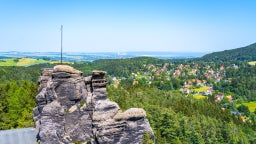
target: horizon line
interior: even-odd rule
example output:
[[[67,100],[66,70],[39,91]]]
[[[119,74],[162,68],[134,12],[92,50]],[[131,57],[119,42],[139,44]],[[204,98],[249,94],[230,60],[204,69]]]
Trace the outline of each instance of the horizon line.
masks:
[[[136,53],[148,52],[152,52],[167,53],[165,52],[170,53],[211,53],[216,51],[209,52],[211,51],[206,52],[205,50],[205,52],[199,51],[185,51],[187,52],[183,51],[120,51],[122,52],[118,51],[120,52],[110,51],[91,51],[87,52],[83,51],[80,52],[76,51],[67,51],[62,53],[135,53],[138,52]],[[9,53],[13,52],[22,53],[60,53],[62,52],[56,51],[0,51],[0,53],[5,53],[9,52]]]

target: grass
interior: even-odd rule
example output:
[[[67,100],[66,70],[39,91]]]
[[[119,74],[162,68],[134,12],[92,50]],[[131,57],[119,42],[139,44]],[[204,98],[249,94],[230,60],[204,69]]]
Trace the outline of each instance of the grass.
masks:
[[[60,61],[51,61],[50,64],[60,64]],[[62,64],[74,64],[74,62],[62,62]]]
[[[17,62],[15,62],[15,59],[1,59],[0,62],[0,66],[15,66]]]
[[[23,58],[19,59],[19,60],[16,65],[19,66],[26,66],[36,64],[43,63],[47,62],[47,61],[40,59],[39,60],[30,58]]]
[[[41,59],[24,58],[11,58],[9,59],[1,59],[0,62],[0,66],[28,66],[41,63],[45,63],[49,62]]]
[[[256,65],[256,61],[252,61],[247,63],[250,65],[256,66],[254,65]]]
[[[60,64],[60,62],[58,61],[48,61],[41,59],[25,58],[10,58],[8,59],[0,59],[0,66],[29,66],[42,63],[58,64]],[[64,62],[61,64],[75,64],[72,62]]]
[[[208,90],[210,88],[208,86],[204,86],[196,89],[192,89],[192,91],[199,92],[203,92]]]
[[[256,108],[256,101],[252,102],[242,103],[244,105],[248,107],[250,111],[250,112],[254,112]]]
[[[199,94],[197,94],[193,96],[195,99],[207,99],[209,97],[205,96]]]

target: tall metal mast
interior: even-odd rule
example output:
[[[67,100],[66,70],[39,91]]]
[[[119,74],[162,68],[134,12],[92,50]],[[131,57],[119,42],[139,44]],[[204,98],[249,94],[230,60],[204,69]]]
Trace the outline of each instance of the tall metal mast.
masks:
[[[63,25],[61,25],[61,63],[62,65],[62,55],[63,47],[62,46],[63,46],[62,42],[63,42],[62,38],[63,40]]]

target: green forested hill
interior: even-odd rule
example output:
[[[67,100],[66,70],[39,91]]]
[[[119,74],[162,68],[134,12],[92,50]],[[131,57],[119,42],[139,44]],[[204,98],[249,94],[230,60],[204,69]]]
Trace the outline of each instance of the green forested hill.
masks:
[[[144,64],[163,64],[169,62],[168,60],[159,59],[150,57],[134,57],[136,58],[120,59],[105,59],[97,60],[93,62],[89,63],[88,62],[86,66],[84,63],[76,64],[76,63],[73,65],[72,66],[84,72],[84,75],[90,75],[93,69],[94,70],[95,69],[107,71],[108,74],[120,77],[125,77],[129,76],[131,72],[137,71],[142,68]]]
[[[84,74],[86,76],[91,74],[93,70],[102,70],[107,71],[108,74],[120,77],[124,77],[130,75],[131,72],[136,71],[137,71],[142,68],[143,64],[163,64],[169,61],[167,60],[160,59],[149,57],[135,57],[137,58],[121,59],[103,59],[91,62],[83,62],[72,64],[71,66],[82,71]],[[39,64],[27,67],[7,66],[0,66],[0,83],[7,81],[27,80],[35,82],[37,82],[38,79],[40,75],[40,69],[45,68],[53,68],[53,67],[58,64],[43,63],[45,64]]]
[[[236,61],[255,61],[256,59],[256,43],[252,44],[251,45],[239,48],[230,50],[226,50],[218,52],[211,53],[204,56],[200,58],[199,59],[199,60],[207,62],[219,62]]]
[[[99,60],[92,62],[84,62],[76,63],[71,66],[84,72],[84,76],[91,75],[92,70],[96,69],[107,71],[108,75],[106,77],[110,80],[108,88],[108,97],[119,104],[120,108],[124,110],[133,107],[145,108],[147,116],[156,136],[156,143],[162,144],[177,143],[248,143],[255,143],[256,119],[256,111],[252,111],[245,115],[246,109],[239,110],[244,116],[232,115],[231,111],[238,112],[237,104],[241,105],[245,102],[255,101],[255,75],[256,67],[248,65],[246,61],[240,61],[236,69],[228,62],[219,63],[217,62],[190,62],[185,60],[171,61],[147,57],[138,57],[127,59],[111,59]],[[53,68],[54,65],[46,63],[27,67],[5,66],[0,67],[0,130],[24,127],[33,126],[32,109],[36,105],[35,98],[37,91],[37,80],[40,74],[40,68]],[[217,93],[222,93],[234,96],[234,101],[230,102],[226,99],[217,104],[214,100],[214,96],[209,96],[209,99],[194,99],[193,95],[186,95],[181,93],[180,89],[184,82],[195,77],[205,79],[204,73],[211,70],[217,71],[221,65],[225,65],[225,79],[215,84],[213,80],[213,86]],[[190,71],[197,68],[197,73],[193,76]],[[180,76],[176,78],[172,75],[176,72],[180,72]],[[114,81],[115,76],[118,80]],[[243,122],[242,118],[245,118]]]
[[[147,111],[147,116],[154,131],[156,138],[156,143],[159,144],[199,144],[223,144],[221,143],[230,144],[244,144],[255,143],[254,133],[255,132],[252,125],[253,121],[249,124],[241,122],[240,117],[232,116],[229,110],[221,110],[219,106],[213,101],[205,99],[203,100],[197,100],[192,97],[184,97],[177,91],[168,91],[160,90],[154,86],[142,85],[137,85],[135,86],[125,83],[116,88],[108,85],[108,97],[112,100],[118,103],[123,110],[133,107],[138,107],[143,108]]]

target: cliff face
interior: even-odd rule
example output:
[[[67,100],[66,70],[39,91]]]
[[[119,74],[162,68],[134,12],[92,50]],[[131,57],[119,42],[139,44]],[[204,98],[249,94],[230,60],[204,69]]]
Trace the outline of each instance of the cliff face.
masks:
[[[55,67],[52,69],[42,69],[39,81],[39,89],[36,98],[38,106],[34,108],[34,119],[36,126],[39,130],[39,139],[41,144],[65,144],[79,142],[83,143],[102,144],[114,144],[118,143],[122,144],[126,143],[133,144],[138,144],[142,143],[142,138],[145,133],[148,133],[153,140],[154,138],[153,132],[146,117],[146,113],[143,109],[137,108],[133,108],[129,109],[124,112],[121,111],[117,103],[111,101],[107,98],[106,87],[107,81],[104,79],[105,71],[93,71],[92,76],[88,77],[83,77],[81,72],[69,66],[60,65]]]

